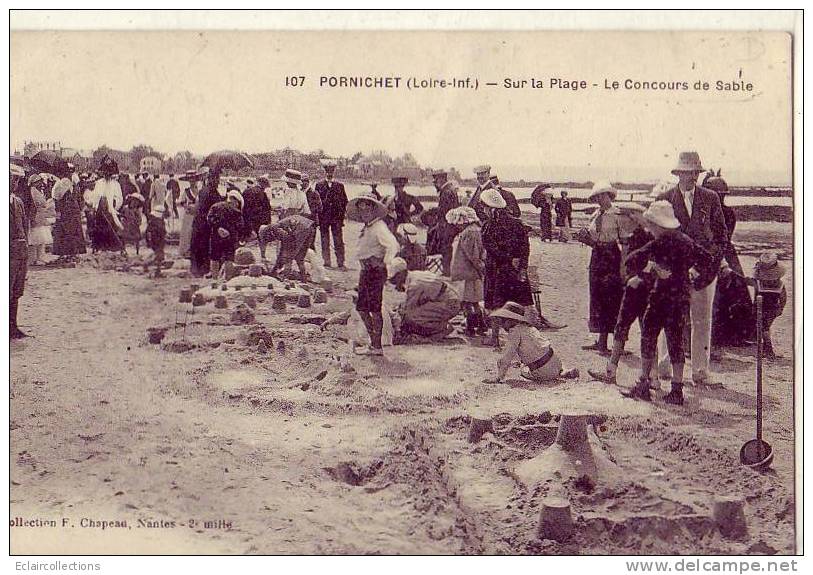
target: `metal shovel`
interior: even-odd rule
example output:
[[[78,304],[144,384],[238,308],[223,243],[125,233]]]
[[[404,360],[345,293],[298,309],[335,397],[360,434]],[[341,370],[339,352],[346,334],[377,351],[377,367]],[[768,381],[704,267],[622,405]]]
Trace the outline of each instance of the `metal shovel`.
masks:
[[[745,443],[740,450],[741,463],[756,470],[764,470],[769,468],[773,460],[773,450],[771,445],[762,440],[762,365],[763,343],[763,332],[762,311],[763,299],[762,295],[756,295],[756,324],[757,346],[756,369],[756,438]]]

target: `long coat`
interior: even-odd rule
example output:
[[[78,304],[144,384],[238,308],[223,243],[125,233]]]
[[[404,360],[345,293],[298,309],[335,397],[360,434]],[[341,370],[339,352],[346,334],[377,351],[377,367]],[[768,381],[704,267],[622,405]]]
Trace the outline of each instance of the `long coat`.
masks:
[[[454,253],[451,266],[451,277],[452,281],[469,280],[482,280],[485,273],[485,253],[483,242],[481,226],[475,222],[467,226],[457,237],[457,247]]]
[[[199,192],[196,212],[193,220],[190,250],[192,275],[201,276],[209,272],[210,266],[210,236],[211,228],[207,218],[210,208],[221,200],[217,187],[219,178],[214,177],[209,180],[204,188]]]
[[[346,209],[348,201],[344,186],[341,182],[322,180],[316,184],[315,189],[318,193],[321,199],[322,211],[320,215],[320,224],[340,223],[344,223]]]
[[[243,215],[247,233],[250,231],[258,232],[260,225],[269,224],[271,220],[271,206],[268,197],[260,186],[252,186],[243,191],[243,198],[244,202],[243,209]]]
[[[521,275],[522,270],[527,270],[530,251],[528,234],[523,224],[517,219],[512,217],[503,210],[496,210],[494,216],[483,225],[482,236],[484,248],[486,252],[484,299],[486,309],[492,310],[500,307],[508,301],[513,301],[521,305],[531,305],[533,298],[527,274]],[[512,262],[513,258],[519,260],[519,264],[516,268]]]
[[[53,242],[52,253],[59,256],[68,256],[86,253],[86,247],[81,218],[82,214],[81,202],[72,188],[59,199],[55,201],[55,206],[57,217],[52,229]]]

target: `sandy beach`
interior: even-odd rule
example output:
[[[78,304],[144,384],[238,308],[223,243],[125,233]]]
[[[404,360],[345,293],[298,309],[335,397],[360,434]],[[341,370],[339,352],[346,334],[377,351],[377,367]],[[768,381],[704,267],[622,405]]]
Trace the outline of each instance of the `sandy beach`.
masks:
[[[579,367],[581,379],[543,386],[520,379],[517,369],[505,384],[489,385],[480,381],[495,370],[496,352],[464,341],[388,348],[384,360],[350,356],[339,325],[322,332],[311,321],[348,308],[344,290],[355,285],[357,271],[331,272],[336,286],[327,303],[274,313],[264,287],[230,295],[230,310],[191,306],[178,303],[178,290],[191,284],[180,259],[164,280],[149,280],[136,266],[125,272],[108,269],[110,258],[87,256],[77,268],[31,270],[20,310],[21,327],[35,337],[11,343],[11,517],[47,525],[11,528],[11,553],[439,554],[476,553],[758,554],[794,552],[793,312],[790,306],[774,325],[774,343],[782,358],[765,366],[765,437],[776,452],[772,470],[761,474],[739,464],[739,447],[754,436],[755,380],[754,348],[728,348],[712,370],[726,388],[706,391],[688,387],[685,407],[622,401],[617,388],[588,380],[586,369],[603,367],[603,359],[579,348],[586,342],[588,248],[577,244],[543,244],[533,238],[531,262],[541,269],[544,314],[569,326],[549,336],[567,367]],[[612,464],[593,486],[570,480],[527,486],[514,471],[553,443],[557,423],[547,417],[575,410],[609,417],[596,431],[601,448]],[[554,494],[569,499],[577,531],[566,544],[536,538],[541,500]],[[748,226],[735,236],[747,270],[763,245],[775,246],[790,258],[791,226],[776,226],[767,231]],[[743,498],[748,534],[740,539],[724,539],[713,525],[712,504],[719,495]],[[245,292],[258,296],[255,325],[230,325],[229,312]],[[638,328],[633,326],[629,356],[621,363],[620,384],[632,385],[638,363]],[[494,430],[475,444],[467,441],[471,418],[492,419]],[[146,343],[147,328],[168,327],[162,346]],[[185,335],[174,326],[178,316],[187,317]],[[358,235],[357,223],[344,230],[348,240]],[[392,303],[400,296],[390,290],[385,297]],[[792,274],[785,277],[792,302]],[[258,349],[258,339],[266,339],[269,349]]]

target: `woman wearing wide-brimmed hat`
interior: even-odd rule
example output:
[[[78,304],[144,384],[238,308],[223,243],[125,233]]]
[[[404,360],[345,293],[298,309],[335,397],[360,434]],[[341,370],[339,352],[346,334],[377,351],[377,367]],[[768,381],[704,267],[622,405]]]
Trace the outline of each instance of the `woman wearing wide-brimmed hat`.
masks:
[[[482,231],[479,218],[474,209],[467,206],[451,209],[446,216],[448,223],[457,227],[458,231],[453,244],[453,254],[451,266],[451,280],[456,281],[462,281],[461,300],[466,321],[466,335],[471,337],[476,334],[485,335],[489,330],[480,303],[484,297],[483,281],[485,274],[485,251],[483,246]]]
[[[584,346],[583,349],[597,351],[603,355],[609,355],[608,343],[608,335],[614,331],[622,296],[623,286],[621,275],[621,253],[619,242],[622,237],[618,210],[614,209],[612,203],[618,193],[607,180],[595,183],[587,202],[596,203],[600,206],[593,215],[586,229],[581,229],[576,238],[592,248],[589,270],[589,290],[590,294],[589,331],[598,335],[597,341],[590,345]]]
[[[362,355],[382,356],[383,352],[381,340],[383,326],[382,307],[384,286],[389,276],[388,269],[399,249],[398,242],[383,220],[387,213],[387,207],[372,194],[364,194],[349,201],[346,207],[346,218],[363,223],[359,236],[356,253],[360,263],[358,286],[359,295],[356,306],[370,336],[371,343],[368,348],[359,349],[355,352]]]
[[[485,189],[481,194],[479,200],[484,206],[487,217],[482,229],[483,246],[486,253],[484,285],[484,301],[486,310],[495,310],[510,300],[525,306],[533,305],[531,288],[527,273],[530,248],[528,232],[520,220],[511,216],[506,210],[507,202],[496,189]],[[493,321],[491,343],[495,347],[499,347],[499,325]]]

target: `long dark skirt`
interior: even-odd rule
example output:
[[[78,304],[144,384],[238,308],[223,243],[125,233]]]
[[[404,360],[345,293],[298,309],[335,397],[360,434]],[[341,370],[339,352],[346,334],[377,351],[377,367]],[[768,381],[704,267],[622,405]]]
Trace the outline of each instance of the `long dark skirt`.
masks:
[[[206,274],[210,271],[210,245],[211,227],[206,220],[205,213],[201,219],[198,213],[193,221],[190,246],[191,273],[196,277],[200,277]]]
[[[550,209],[543,206],[540,212],[540,226],[541,238],[544,242],[544,240],[552,240],[552,218]]]
[[[744,279],[733,274],[725,279],[718,279],[713,306],[712,337],[712,343],[713,347],[724,346],[742,346],[754,341],[755,337],[754,330],[755,322],[753,305],[749,291]]]
[[[70,256],[87,253],[81,219],[82,211],[77,201],[69,193],[54,203],[59,214],[52,228],[53,243],[52,254],[60,256]]]
[[[484,293],[484,302],[486,310],[493,310],[501,307],[509,300],[524,306],[531,305],[533,300],[530,284],[527,279],[520,280],[517,271],[511,264],[510,260],[499,261],[494,258],[487,256],[485,264]]]
[[[94,251],[121,251],[123,246],[112,216],[108,210],[105,198],[102,198],[94,215],[93,222],[93,229],[91,235],[92,246]]]
[[[593,333],[613,333],[619,311],[623,290],[623,281],[620,274],[621,253],[617,244],[599,244],[593,248],[589,268],[589,285],[590,299],[589,330]]]

